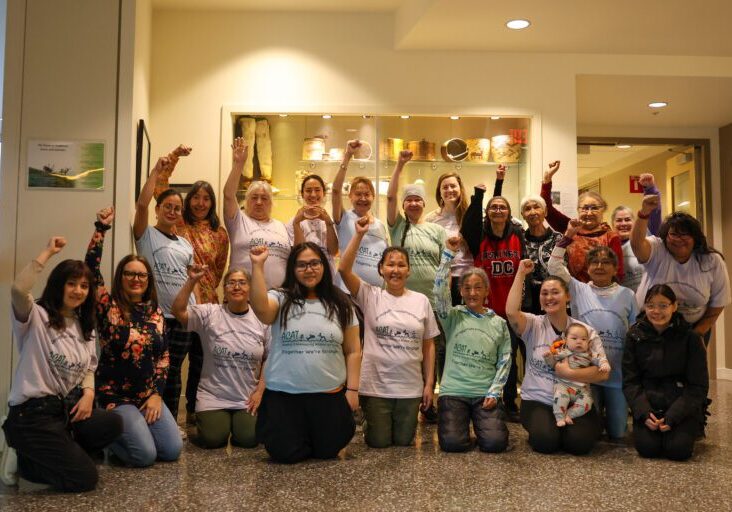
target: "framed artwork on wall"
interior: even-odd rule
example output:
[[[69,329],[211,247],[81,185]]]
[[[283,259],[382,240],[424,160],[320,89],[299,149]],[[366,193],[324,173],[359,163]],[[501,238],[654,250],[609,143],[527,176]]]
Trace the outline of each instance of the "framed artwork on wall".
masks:
[[[143,169],[145,181],[147,179],[150,169],[151,144],[144,120],[140,119],[138,123],[136,138],[136,162],[135,198],[136,199],[139,195],[142,184],[143,174]]]
[[[43,188],[81,190],[104,190],[104,173],[105,142],[99,141],[29,140],[27,158],[28,175],[27,184],[28,188]]]

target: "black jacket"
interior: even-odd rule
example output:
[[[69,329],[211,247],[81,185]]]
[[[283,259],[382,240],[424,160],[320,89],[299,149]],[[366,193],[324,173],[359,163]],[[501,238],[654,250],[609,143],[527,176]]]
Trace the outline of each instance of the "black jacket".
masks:
[[[705,348],[702,339],[677,311],[673,316],[669,327],[659,334],[646,318],[645,314],[640,315],[637,322],[631,326],[626,335],[622,369],[624,394],[631,408],[635,420],[644,421],[650,412],[660,412],[670,427],[692,416],[703,422],[709,382]]]

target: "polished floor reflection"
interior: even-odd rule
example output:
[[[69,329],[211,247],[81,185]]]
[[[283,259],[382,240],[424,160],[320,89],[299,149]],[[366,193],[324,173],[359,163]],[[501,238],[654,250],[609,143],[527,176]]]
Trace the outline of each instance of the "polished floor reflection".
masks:
[[[530,451],[524,430],[518,425],[510,425],[510,452],[490,456],[476,451],[464,454],[444,454],[437,448],[436,427],[420,425],[416,447],[379,450],[367,449],[359,433],[338,460],[285,466],[270,463],[264,449],[202,450],[188,443],[179,463],[159,464],[145,470],[102,466],[98,490],[80,495],[18,494],[15,488],[0,487],[0,510],[29,511],[153,511],[206,510],[211,512],[243,510],[272,511],[347,510],[351,511],[468,510],[485,511],[578,510],[582,508],[599,511],[658,510],[665,511],[732,510],[732,382],[718,381],[711,384],[713,403],[707,438],[698,443],[693,459],[685,463],[639,459],[631,445],[600,443],[590,456],[540,455]]]

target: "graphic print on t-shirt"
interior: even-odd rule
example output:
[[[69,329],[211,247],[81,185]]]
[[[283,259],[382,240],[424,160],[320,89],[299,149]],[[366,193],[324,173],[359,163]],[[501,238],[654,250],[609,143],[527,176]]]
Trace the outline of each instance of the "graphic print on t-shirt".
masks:
[[[496,361],[496,353],[485,352],[481,347],[480,349],[472,347],[467,343],[461,343],[460,340],[473,339],[486,336],[481,329],[471,328],[461,329],[456,331],[453,336],[456,341],[453,346],[452,351],[452,362],[458,366],[472,369],[483,370],[491,367],[495,367]]]
[[[342,337],[336,338],[332,330],[326,333],[318,331],[317,325],[328,325],[333,321],[328,319],[326,315],[318,311],[308,311],[307,314],[310,319],[314,321],[313,328],[307,331],[302,331],[298,328],[291,328],[291,324],[281,333],[282,353],[290,355],[297,354],[306,354],[310,355],[319,354],[337,354],[342,352]],[[294,314],[288,323],[293,324],[292,320],[299,320],[305,315],[301,314]],[[321,317],[322,321],[319,319],[314,319],[311,317]]]
[[[375,325],[374,331],[376,335],[378,345],[383,349],[414,351],[422,349],[422,331],[411,329],[403,325],[399,326],[393,324],[382,325]],[[409,316],[421,325],[421,319],[412,313],[404,310],[393,310],[383,313],[376,317],[377,321],[381,318],[387,315],[400,317]]]
[[[234,347],[241,344],[238,340],[244,333],[234,330],[228,330],[221,333],[214,342],[211,351],[215,368],[231,368],[251,370],[259,367],[261,360],[261,352],[256,354],[246,350],[233,351],[228,347]],[[257,339],[257,344],[261,346],[261,340]]]

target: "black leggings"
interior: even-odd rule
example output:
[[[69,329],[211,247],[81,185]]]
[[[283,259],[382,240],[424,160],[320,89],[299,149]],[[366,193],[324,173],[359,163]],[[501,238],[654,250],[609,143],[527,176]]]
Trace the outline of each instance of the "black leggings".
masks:
[[[522,401],[520,415],[522,424],[529,434],[529,443],[533,450],[542,453],[553,453],[561,450],[574,455],[584,455],[591,451],[600,435],[600,426],[599,417],[594,407],[584,415],[574,419],[574,424],[563,427],[557,427],[555,418],[551,406],[537,401]]]
[[[94,462],[87,453],[100,450],[115,440],[122,432],[122,417],[112,412],[94,408],[89,419],[71,424],[61,398],[49,397],[31,399],[17,406],[11,406],[8,417],[3,427],[8,445],[16,449],[18,458],[18,467],[20,476],[33,482],[50,484],[56,490],[70,492],[83,492],[93,490],[97,484],[98,474]]]
[[[257,441],[262,443],[272,459],[277,462],[286,463],[295,463],[311,457],[322,459],[335,458],[341,449],[349,443],[355,432],[355,423],[344,390],[334,393],[311,393],[293,394],[265,389],[261,404],[257,414],[256,429]]]
[[[633,434],[635,447],[640,456],[647,458],[667,458],[672,460],[681,461],[687,460],[692,456],[694,444],[697,434],[701,431],[699,418],[689,417],[666,432],[652,431],[646,427],[643,421],[635,420],[633,424]]]

